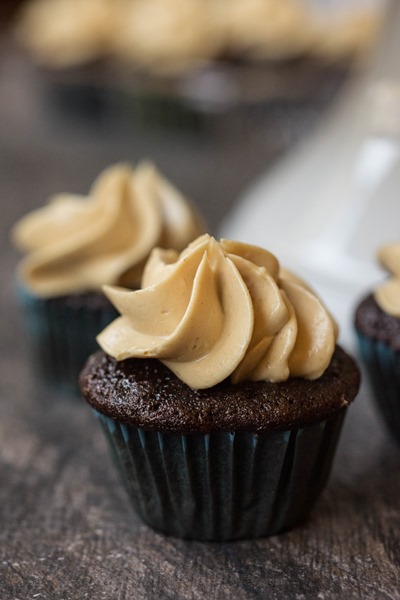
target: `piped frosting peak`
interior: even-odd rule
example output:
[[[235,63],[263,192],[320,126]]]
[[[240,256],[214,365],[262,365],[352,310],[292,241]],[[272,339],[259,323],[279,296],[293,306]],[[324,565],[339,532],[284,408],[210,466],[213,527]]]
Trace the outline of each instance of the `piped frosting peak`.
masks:
[[[37,295],[47,297],[98,289],[104,284],[139,287],[144,265],[152,249],[157,246],[181,250],[203,231],[202,224],[192,208],[181,195],[151,164],[143,163],[135,169],[123,164],[115,165],[105,170],[96,181],[87,197],[64,194],[55,197],[48,205],[29,214],[20,220],[13,229],[12,236],[17,247],[28,253],[20,268],[20,276],[27,288]]]
[[[159,359],[192,388],[206,388],[214,386],[229,376],[234,383],[244,380],[280,382],[291,376],[317,379],[329,365],[335,346],[337,334],[336,324],[322,302],[303,281],[281,268],[274,255],[258,247],[228,240],[218,241],[206,234],[198,238],[181,253],[155,249],[145,267],[141,290],[133,292],[117,287],[105,287],[105,292],[121,315],[98,336],[98,342],[105,352],[119,360],[135,357],[150,357]]]

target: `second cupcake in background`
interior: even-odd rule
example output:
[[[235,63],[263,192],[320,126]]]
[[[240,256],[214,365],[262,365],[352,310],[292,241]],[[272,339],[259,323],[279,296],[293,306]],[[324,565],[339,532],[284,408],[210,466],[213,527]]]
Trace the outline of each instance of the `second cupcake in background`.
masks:
[[[107,434],[116,461],[135,508],[145,522],[161,532],[186,538],[215,541],[251,538],[275,534],[294,527],[306,518],[327,480],[346,408],[358,392],[359,372],[352,358],[336,345],[337,326],[324,305],[303,281],[281,268],[277,259],[268,251],[246,244],[224,240],[218,243],[206,234],[190,244],[181,254],[172,250],[154,249],[145,268],[141,290],[132,292],[119,287],[106,287],[106,293],[121,314],[97,337],[104,352],[93,354],[80,377],[83,396],[94,409]]]
[[[355,325],[360,353],[372,386],[377,405],[389,430],[400,445],[400,243],[393,243],[383,246],[378,253],[378,258],[383,267],[392,274],[389,280],[370,293],[361,301],[356,310],[355,317]]]
[[[45,381],[68,391],[78,391],[78,374],[89,354],[98,348],[95,337],[117,314],[114,308],[101,291],[102,284],[123,285],[131,289],[139,288],[144,264],[155,245],[180,250],[203,231],[201,220],[193,208],[173,186],[150,164],[144,163],[135,168],[122,164],[111,166],[100,175],[87,196],[63,194],[55,197],[48,205],[29,214],[18,222],[12,232],[12,239],[17,247],[27,253],[18,270],[18,287],[25,313],[28,332],[37,369]]]

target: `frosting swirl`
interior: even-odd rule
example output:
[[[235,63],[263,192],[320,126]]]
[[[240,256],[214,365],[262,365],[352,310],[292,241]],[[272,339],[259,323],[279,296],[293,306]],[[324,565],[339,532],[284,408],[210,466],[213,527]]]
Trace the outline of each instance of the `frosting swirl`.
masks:
[[[107,53],[111,39],[111,34],[115,27],[115,21],[117,14],[118,0],[37,0],[30,3],[23,9],[17,32],[23,44],[30,48],[39,62],[54,67],[69,67],[97,59]]]
[[[114,38],[114,51],[125,58],[131,59],[154,70],[162,72],[177,72],[184,71],[201,62],[208,61],[216,55],[221,47],[223,42],[218,22],[215,17],[217,12],[213,7],[213,2],[194,0],[146,0],[133,3],[122,12],[118,23],[117,34]]]
[[[141,290],[133,292],[115,287],[105,287],[104,291],[121,315],[98,336],[98,342],[105,352],[119,360],[134,357],[154,357],[159,359],[192,388],[209,388],[230,376],[234,383],[244,380],[280,382],[292,376],[316,379],[323,373],[329,364],[334,350],[337,334],[336,324],[323,304],[304,282],[281,268],[275,256],[263,249],[246,244],[225,240],[218,242],[207,234],[198,238],[179,255],[176,251],[154,250],[145,268]]]
[[[244,53],[251,56],[284,58],[298,55],[309,51],[315,43],[316,32],[310,10],[302,4],[294,0],[277,1],[273,0],[229,0],[227,9],[226,28],[228,44],[235,52]]]
[[[200,220],[182,196],[152,165],[144,163],[135,169],[123,164],[115,165],[105,170],[94,183],[88,197],[63,194],[55,197],[48,205],[29,214],[20,220],[13,229],[12,236],[17,247],[29,253],[20,265],[20,276],[25,285],[37,295],[47,297],[83,291],[100,289],[103,284],[124,285],[131,287],[139,287],[144,265],[152,249],[157,246],[181,250],[203,230]]]
[[[308,3],[295,0],[31,0],[22,11],[17,30],[21,42],[31,51],[38,62],[57,68],[71,67],[95,59],[116,55],[156,73],[176,74],[222,56],[245,56],[249,58],[284,58],[311,53],[328,57],[348,55],[363,49],[375,38],[380,21],[379,10],[367,7],[343,11],[338,7],[332,10],[328,3]]]
[[[391,243],[385,245],[378,250],[378,259],[381,264],[392,276],[389,280],[384,283],[377,288],[374,293],[374,297],[377,303],[383,311],[395,317],[400,318],[400,243]]]

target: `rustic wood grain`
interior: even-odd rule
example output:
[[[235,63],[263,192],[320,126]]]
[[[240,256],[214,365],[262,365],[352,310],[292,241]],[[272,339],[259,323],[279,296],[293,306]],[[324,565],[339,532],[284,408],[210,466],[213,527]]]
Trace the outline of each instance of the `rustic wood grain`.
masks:
[[[249,175],[240,170],[239,151],[236,173],[220,175],[223,164],[218,150],[188,149],[149,137],[124,141],[71,131],[43,121],[33,75],[19,57],[4,51],[0,65],[0,182],[1,216],[0,260],[1,272],[0,301],[1,326],[0,347],[0,600],[44,600],[219,599],[386,599],[400,598],[400,451],[387,435],[364,388],[349,414],[331,480],[307,524],[283,535],[255,541],[220,544],[188,542],[159,535],[142,524],[131,509],[113,469],[103,437],[87,406],[41,390],[30,368],[14,294],[14,272],[17,256],[8,243],[8,229],[18,216],[41,203],[48,194],[63,189],[84,192],[100,168],[116,159],[133,160],[143,154],[159,159],[165,171],[194,197],[196,192],[213,225],[217,224],[232,197],[233,191],[243,185]],[[280,144],[271,142],[271,157]]]

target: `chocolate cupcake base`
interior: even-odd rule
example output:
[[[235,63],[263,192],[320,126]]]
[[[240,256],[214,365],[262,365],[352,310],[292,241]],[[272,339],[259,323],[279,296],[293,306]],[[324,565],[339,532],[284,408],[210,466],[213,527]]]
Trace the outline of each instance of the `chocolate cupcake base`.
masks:
[[[105,431],[117,466],[135,509],[145,523],[164,533],[190,539],[209,541],[224,541],[272,535],[294,527],[306,518],[327,480],[346,408],[358,391],[359,373],[353,360],[338,347],[329,367],[318,380],[293,379],[277,384],[266,382],[243,382],[234,386],[228,379],[210,389],[192,390],[156,359],[131,359],[119,362],[99,351],[88,360],[80,379],[83,396],[93,408]]]

